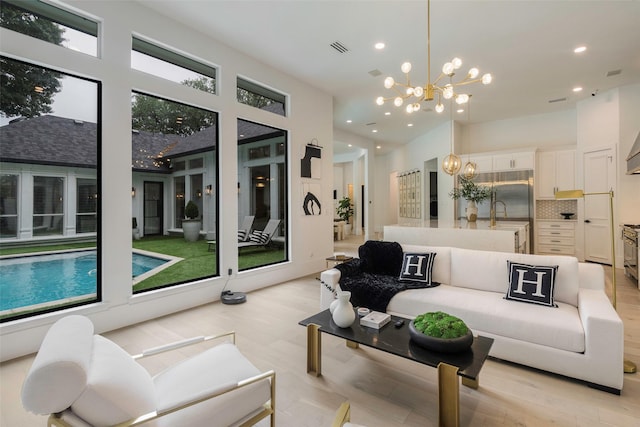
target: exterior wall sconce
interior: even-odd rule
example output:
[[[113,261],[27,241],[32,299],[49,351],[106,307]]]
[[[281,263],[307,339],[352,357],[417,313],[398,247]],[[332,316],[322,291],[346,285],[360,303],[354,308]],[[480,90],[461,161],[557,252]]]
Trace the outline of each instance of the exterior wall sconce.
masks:
[[[207,196],[211,196],[212,192],[212,185],[207,185],[205,189],[205,193]]]
[[[136,193],[135,187],[132,187],[131,194],[132,197],[135,197],[135,193]]]

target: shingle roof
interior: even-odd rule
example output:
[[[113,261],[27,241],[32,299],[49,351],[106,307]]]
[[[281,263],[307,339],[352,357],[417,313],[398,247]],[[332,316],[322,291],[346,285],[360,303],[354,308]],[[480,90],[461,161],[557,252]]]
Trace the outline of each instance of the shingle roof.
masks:
[[[85,122],[49,115],[45,115],[28,119],[18,120],[0,128],[0,161],[21,163],[96,168],[97,134],[97,127],[95,123]],[[186,137],[174,135],[155,134],[143,131],[133,131],[132,136],[132,166],[134,170],[169,172],[169,164],[166,160],[171,158],[210,150],[217,145],[216,127],[213,126],[202,131]]]

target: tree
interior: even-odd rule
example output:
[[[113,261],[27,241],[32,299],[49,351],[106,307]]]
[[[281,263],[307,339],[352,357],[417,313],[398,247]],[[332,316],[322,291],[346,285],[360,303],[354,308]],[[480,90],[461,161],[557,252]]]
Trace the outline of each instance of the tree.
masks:
[[[5,117],[12,117],[16,116],[31,117],[39,116],[43,113],[50,113],[54,95],[60,91],[60,82],[61,74],[44,68],[31,65],[4,57],[0,57],[0,85],[2,92],[0,99],[0,113]],[[63,34],[65,30],[52,21],[2,1],[0,7],[0,26],[59,45],[64,41]]]
[[[154,133],[172,134],[176,135],[187,136],[215,125],[215,114],[206,110],[142,94],[134,94],[132,101],[132,125],[134,129]],[[199,79],[187,81],[182,83],[197,88],[197,86],[210,84]]]

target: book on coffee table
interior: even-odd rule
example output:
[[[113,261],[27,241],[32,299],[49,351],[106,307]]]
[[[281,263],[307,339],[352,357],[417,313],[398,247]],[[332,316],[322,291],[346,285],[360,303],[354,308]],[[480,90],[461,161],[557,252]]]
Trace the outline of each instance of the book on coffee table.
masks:
[[[391,317],[389,314],[381,312],[373,311],[368,314],[360,319],[360,325],[376,329],[379,329],[391,321]]]

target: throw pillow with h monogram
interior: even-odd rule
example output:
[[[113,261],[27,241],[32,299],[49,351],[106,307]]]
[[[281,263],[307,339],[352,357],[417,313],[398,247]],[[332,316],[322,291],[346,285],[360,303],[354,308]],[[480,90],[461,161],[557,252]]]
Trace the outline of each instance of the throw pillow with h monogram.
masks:
[[[554,289],[558,266],[537,266],[507,261],[509,280],[509,286],[505,299],[536,304],[552,307],[558,307],[554,302]]]

